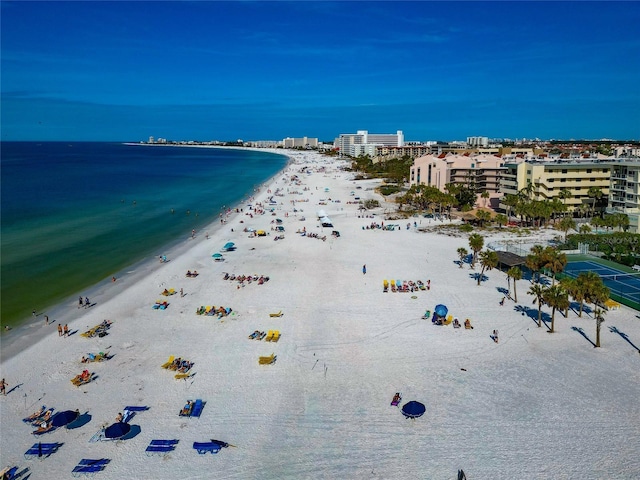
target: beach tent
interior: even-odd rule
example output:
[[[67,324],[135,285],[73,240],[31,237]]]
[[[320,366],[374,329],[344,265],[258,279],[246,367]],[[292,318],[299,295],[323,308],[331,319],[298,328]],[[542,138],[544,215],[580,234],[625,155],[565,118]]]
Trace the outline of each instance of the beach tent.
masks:
[[[407,403],[402,407],[402,412],[405,417],[410,418],[417,418],[421,416],[425,413],[426,409],[425,405],[419,402],[415,401],[411,401]]]
[[[53,427],[61,427],[67,425],[71,423],[79,417],[79,411],[74,411],[68,410],[66,411],[62,411],[55,414],[52,418],[52,423]]]
[[[320,219],[327,216],[326,212],[323,210],[319,210],[317,213],[317,217]]]
[[[113,424],[105,429],[104,434],[105,438],[110,439],[118,439],[126,435],[131,430],[131,426],[128,424],[123,422],[119,422]]]

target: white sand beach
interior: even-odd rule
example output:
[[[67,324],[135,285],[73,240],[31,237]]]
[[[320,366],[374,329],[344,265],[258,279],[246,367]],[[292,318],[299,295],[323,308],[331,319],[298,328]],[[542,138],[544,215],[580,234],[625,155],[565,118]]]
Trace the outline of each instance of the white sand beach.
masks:
[[[602,348],[594,348],[596,322],[590,314],[556,313],[556,334],[537,327],[528,279],[517,282],[517,302],[499,303],[508,278],[497,269],[485,273],[488,279],[478,286],[469,267],[458,268],[456,248],[468,246],[468,235],[437,233],[441,221],[418,218],[386,221],[383,215],[396,209],[373,191],[379,180],[352,181],[353,174],[338,169],[346,163],[310,152],[290,152],[294,162],[253,200],[268,211],[251,219],[248,205],[230,215],[225,226],[212,225],[207,240],[204,230],[166,254],[170,261],[101,287],[91,309],[78,309],[75,302],[61,306],[47,332],[39,341],[14,340],[15,354],[3,356],[2,371],[9,394],[0,398],[0,468],[17,467],[23,478],[69,478],[81,459],[110,459],[95,479],[177,479],[454,479],[461,468],[470,479],[640,479],[640,322],[636,311],[624,307],[607,313],[602,329]],[[60,411],[80,409],[85,425],[72,429],[60,428],[40,436],[31,435],[34,428],[21,420],[44,405]],[[125,406],[147,406],[130,420],[133,432],[124,440],[90,442],[103,425],[111,425]],[[452,316],[472,321],[473,329],[438,326],[420,317],[444,303]],[[432,281],[430,290],[382,293],[384,279]],[[172,355],[195,363],[185,379],[175,379],[175,372],[160,367]],[[24,453],[37,441],[63,444],[47,458],[24,458]],[[175,449],[163,456],[145,454],[152,439],[179,439]],[[233,445],[214,454],[199,455],[192,445],[214,438]],[[405,419],[400,408],[411,399],[423,403],[427,410],[421,418]],[[188,399],[207,402],[198,418],[177,415]],[[222,318],[195,314],[198,307],[209,305],[231,307],[231,314]],[[378,199],[384,204],[362,218],[354,197]],[[80,334],[108,318],[112,323],[107,336],[87,338]],[[224,273],[269,276],[263,284],[224,280]],[[114,356],[106,362],[82,364],[83,355],[102,351]],[[277,343],[247,338],[255,331],[280,331]],[[78,388],[69,381],[87,367],[95,380]],[[400,224],[395,231],[362,229],[371,222]],[[324,209],[334,227],[321,227],[315,213]],[[67,323],[73,335],[67,338],[57,336],[57,323]],[[275,218],[282,220],[284,238],[276,241]],[[252,238],[245,228],[264,229],[269,235]],[[273,354],[276,362],[261,366],[257,358]],[[403,395],[399,407],[389,405],[396,391]],[[165,310],[151,308],[161,298],[169,303]],[[235,251],[221,252],[226,242],[235,242]],[[303,228],[327,240],[296,233]],[[539,238],[557,236],[557,231],[542,231]],[[160,294],[166,287],[178,293],[165,297]],[[489,337],[495,329],[500,333],[498,344]],[[224,261],[213,261],[215,252],[223,253]],[[186,278],[187,270],[199,272],[196,278]],[[484,239],[505,238],[508,232]]]

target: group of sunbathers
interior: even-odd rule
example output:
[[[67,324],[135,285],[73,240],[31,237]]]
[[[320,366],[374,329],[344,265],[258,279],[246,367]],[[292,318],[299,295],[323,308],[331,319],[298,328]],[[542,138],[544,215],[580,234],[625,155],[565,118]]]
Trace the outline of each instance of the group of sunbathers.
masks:
[[[240,275],[230,274],[225,272],[222,280],[238,281],[242,285],[245,281],[249,284],[256,282],[260,285],[264,284],[265,282],[269,281],[269,277],[263,275],[257,276],[259,275]]]
[[[415,282],[411,281],[400,281],[390,280],[390,284],[392,292],[416,292],[420,290],[430,290],[430,280],[428,280],[426,286],[420,279]],[[389,287],[388,282],[385,280],[383,283],[383,291],[387,292]]]
[[[48,409],[43,405],[40,410],[27,417],[23,419],[23,422],[30,424],[38,428],[31,433],[36,434],[44,433],[52,429],[53,427],[51,420],[52,415],[54,410],[53,408]]]
[[[109,329],[112,323],[110,320],[104,320],[102,322],[83,334],[82,335],[86,337],[92,337],[96,336],[103,337],[108,334],[107,330]]]
[[[321,236],[317,233],[302,231],[304,232],[297,232],[301,234],[301,236],[304,236],[308,238],[312,238],[321,239],[322,241],[326,241],[326,236],[327,235]]]
[[[225,307],[221,306],[216,308],[215,306],[208,307],[202,306],[196,310],[196,315],[204,315],[213,316],[217,315],[218,318],[221,318],[230,315],[233,310],[229,307]]]
[[[258,340],[262,340],[266,335],[267,334],[263,331],[255,330],[252,334],[248,336],[249,339]]]
[[[194,363],[180,358],[176,358],[171,364],[168,368],[168,369],[176,371],[182,373],[186,373],[191,369],[194,364]]]
[[[97,362],[107,359],[107,355],[103,352],[99,352],[97,355],[92,353],[87,353],[87,357],[83,356],[81,361],[82,363]]]
[[[197,271],[191,272],[189,269],[186,274],[187,277],[197,277],[199,275]]]

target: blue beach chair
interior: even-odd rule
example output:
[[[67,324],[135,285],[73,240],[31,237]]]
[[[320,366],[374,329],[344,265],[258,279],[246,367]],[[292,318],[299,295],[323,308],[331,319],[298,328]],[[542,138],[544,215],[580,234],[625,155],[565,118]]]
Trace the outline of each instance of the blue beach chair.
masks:
[[[104,464],[98,464],[96,465],[79,465],[75,467],[72,471],[72,476],[76,477],[80,477],[82,475],[92,475],[96,473],[104,470],[105,466]]]
[[[47,457],[56,452],[62,444],[56,443],[40,443],[35,443],[35,444],[25,452],[24,456],[26,459],[30,459],[34,457]]]
[[[200,417],[201,414],[206,402],[204,402],[200,399],[197,399],[195,402],[190,416],[193,417]]]
[[[146,449],[146,453],[148,456],[157,455],[161,455],[163,456],[174,450],[179,440],[152,440],[150,444]]]
[[[210,442],[194,442],[193,447],[199,454],[204,455],[207,453],[216,454],[220,451],[222,447],[218,443]]]

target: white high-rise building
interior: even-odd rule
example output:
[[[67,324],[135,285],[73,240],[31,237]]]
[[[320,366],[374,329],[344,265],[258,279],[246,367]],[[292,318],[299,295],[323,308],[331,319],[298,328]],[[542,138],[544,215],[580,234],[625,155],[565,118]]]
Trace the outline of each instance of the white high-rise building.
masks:
[[[404,136],[402,131],[398,130],[396,134],[371,134],[365,130],[361,130],[354,134],[341,134],[336,141],[338,147],[341,155],[346,155],[352,157],[357,157],[361,155],[375,155],[375,148],[381,146],[395,147],[404,146]]]
[[[470,146],[483,147],[487,147],[489,143],[489,141],[488,137],[484,137],[474,136],[472,137],[467,137],[467,141],[466,143]]]

